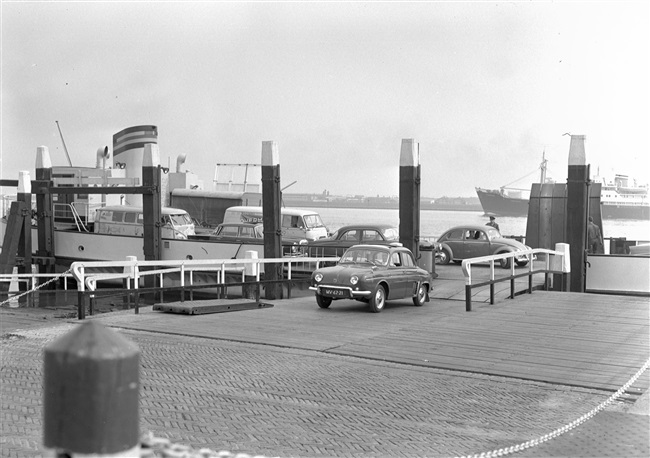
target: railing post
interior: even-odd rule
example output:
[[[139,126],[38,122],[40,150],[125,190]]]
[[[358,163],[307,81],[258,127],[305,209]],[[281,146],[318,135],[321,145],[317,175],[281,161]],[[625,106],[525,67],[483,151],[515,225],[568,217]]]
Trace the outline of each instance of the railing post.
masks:
[[[114,331],[100,324],[94,319],[82,324],[46,347],[44,351],[43,400],[43,442],[45,447],[54,450],[57,457],[91,456],[96,457],[129,457],[140,456],[139,435],[139,350],[137,346]]]
[[[258,265],[253,261],[245,264],[244,274],[244,278],[245,284],[243,288],[243,294],[244,298],[251,299],[256,299],[257,294],[255,286],[253,284],[257,276],[257,271]],[[254,260],[258,259],[258,255],[257,251],[251,250],[245,252],[245,259],[250,260]]]
[[[471,289],[472,291],[471,285],[467,284],[466,283],[465,289],[465,293],[466,299],[465,297],[466,305],[466,312],[471,312],[472,308]]]
[[[84,320],[85,318],[85,293],[82,289],[80,292],[79,290],[77,295],[78,303],[78,319],[80,320]]]

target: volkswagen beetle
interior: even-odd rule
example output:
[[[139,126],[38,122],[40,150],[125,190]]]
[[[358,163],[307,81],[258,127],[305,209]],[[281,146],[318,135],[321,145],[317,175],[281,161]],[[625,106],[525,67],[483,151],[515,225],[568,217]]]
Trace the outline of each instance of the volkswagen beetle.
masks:
[[[440,252],[438,260],[439,264],[448,264],[451,260],[460,262],[465,259],[526,250],[531,249],[522,243],[510,238],[503,237],[497,229],[488,226],[476,225],[456,226],[446,231],[438,240],[440,247]],[[515,263],[519,266],[526,266],[530,259],[525,255],[515,257]],[[499,261],[503,268],[510,268],[510,259],[503,259]]]
[[[314,271],[311,276],[310,290],[314,290],[318,307],[328,308],[334,300],[353,299],[368,303],[372,312],[381,312],[387,300],[411,298],[416,306],[420,306],[429,301],[429,292],[432,287],[432,276],[430,272],[417,266],[411,251],[397,242],[389,245],[372,245],[368,244],[352,246],[346,251],[335,266],[321,268]]]

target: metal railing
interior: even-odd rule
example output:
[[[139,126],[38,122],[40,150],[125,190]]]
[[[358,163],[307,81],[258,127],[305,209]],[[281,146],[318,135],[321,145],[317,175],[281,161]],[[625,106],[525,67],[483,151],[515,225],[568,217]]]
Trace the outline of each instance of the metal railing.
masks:
[[[112,295],[128,295],[130,304],[131,296],[135,296],[135,313],[138,313],[140,295],[144,293],[163,294],[163,292],[172,290],[180,292],[182,302],[186,292],[190,292],[190,300],[193,300],[193,291],[201,289],[220,288],[222,292],[229,287],[240,286],[244,289],[254,288],[259,299],[259,287],[263,284],[287,284],[289,297],[291,293],[290,285],[294,281],[309,281],[312,272],[324,262],[336,261],[338,258],[329,257],[325,258],[295,256],[297,257],[269,258],[196,260],[140,261],[135,259],[107,262],[74,262],[71,266],[71,272],[77,283],[79,296],[78,305],[78,317],[82,320],[85,316],[86,304],[90,301],[90,314],[93,315],[93,302],[100,283],[121,283],[119,290],[113,290]],[[283,270],[279,280],[268,280],[264,278],[264,270],[269,271],[274,268]],[[200,274],[202,282],[198,284],[194,282]],[[101,294],[111,294],[110,290]]]
[[[568,245],[560,244],[566,246],[566,251],[558,251],[539,248],[521,251],[467,259],[462,261],[462,271],[465,277],[465,293],[466,311],[470,312],[472,308],[472,288],[490,285],[490,304],[494,305],[494,285],[501,282],[510,281],[510,299],[515,298],[515,279],[528,276],[528,285],[527,292],[532,294],[534,274],[544,274],[544,289],[548,290],[549,274],[558,274],[565,275],[570,272],[568,257]],[[473,282],[472,269],[473,265],[488,263],[490,270],[489,280],[480,281],[476,283]],[[498,278],[495,275],[495,263],[506,259],[509,263],[509,274]],[[525,273],[515,273],[516,257],[526,256],[528,260]],[[534,261],[540,254],[545,256],[545,268],[535,270]]]

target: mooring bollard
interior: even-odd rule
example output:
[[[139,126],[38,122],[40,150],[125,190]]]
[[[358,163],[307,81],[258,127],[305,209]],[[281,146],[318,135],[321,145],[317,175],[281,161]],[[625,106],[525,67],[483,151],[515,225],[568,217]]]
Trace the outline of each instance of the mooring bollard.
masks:
[[[139,364],[140,352],[137,346],[116,332],[93,320],[89,320],[44,348],[44,393],[43,397],[44,421],[43,442],[52,457],[79,457],[87,455],[106,458],[131,457],[140,456],[139,435]]]

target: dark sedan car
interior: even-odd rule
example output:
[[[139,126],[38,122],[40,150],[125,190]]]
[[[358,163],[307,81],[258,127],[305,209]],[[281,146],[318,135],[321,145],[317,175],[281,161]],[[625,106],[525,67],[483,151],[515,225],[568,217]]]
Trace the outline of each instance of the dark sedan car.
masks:
[[[456,226],[446,231],[438,240],[440,247],[440,253],[437,261],[441,264],[448,264],[451,260],[459,262],[465,259],[526,250],[531,248],[522,243],[510,238],[503,237],[497,229],[487,226],[477,225]],[[518,266],[526,266],[530,259],[525,255],[515,257],[515,261]],[[501,259],[500,263],[503,268],[510,268],[510,259]]]
[[[310,290],[315,291],[317,304],[322,308],[328,308],[334,300],[345,299],[353,299],[369,303],[371,312],[381,312],[387,300],[411,298],[416,306],[421,306],[429,300],[429,292],[432,287],[432,276],[430,272],[417,266],[411,251],[396,242],[389,245],[356,245],[348,249],[342,256],[337,265],[318,269],[312,273]]]
[[[308,242],[307,247],[307,255],[314,257],[337,256],[342,255],[347,249],[354,245],[363,244],[388,244],[399,241],[399,232],[397,228],[388,224],[369,224],[367,225],[350,225],[341,227],[330,236],[326,238]]]

